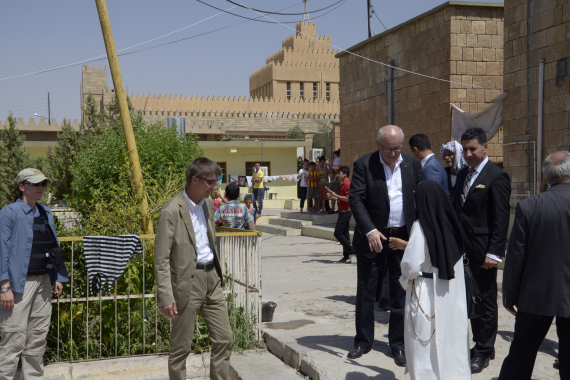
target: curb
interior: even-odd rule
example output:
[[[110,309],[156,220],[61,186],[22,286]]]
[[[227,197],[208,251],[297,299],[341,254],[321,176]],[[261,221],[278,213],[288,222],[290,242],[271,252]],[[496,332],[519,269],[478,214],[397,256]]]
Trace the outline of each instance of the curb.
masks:
[[[286,342],[282,341],[265,331],[263,337],[269,352],[276,356],[286,364],[304,375],[308,376],[312,379],[320,379],[324,378],[322,373],[318,370],[311,359],[307,355],[310,350],[294,342]]]

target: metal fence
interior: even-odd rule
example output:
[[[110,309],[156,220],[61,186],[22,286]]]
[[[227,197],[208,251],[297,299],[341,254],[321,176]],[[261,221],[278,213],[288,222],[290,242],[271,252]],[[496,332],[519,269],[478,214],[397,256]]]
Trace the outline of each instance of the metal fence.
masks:
[[[52,300],[53,314],[45,360],[49,362],[96,360],[106,358],[168,353],[171,321],[159,311],[156,302],[156,289],[153,270],[154,244],[154,235],[140,235],[144,255],[133,255],[126,266],[123,276],[114,282],[112,293],[105,295],[91,296],[87,269],[83,252],[83,237],[59,237],[71,282],[64,285],[64,294]],[[261,233],[220,227],[216,232],[216,243],[224,276],[224,287],[235,343],[237,330],[246,339],[261,340]],[[204,326],[199,326],[198,319],[193,341],[199,346],[200,340],[208,339]],[[239,324],[249,323],[249,327],[241,330]]]

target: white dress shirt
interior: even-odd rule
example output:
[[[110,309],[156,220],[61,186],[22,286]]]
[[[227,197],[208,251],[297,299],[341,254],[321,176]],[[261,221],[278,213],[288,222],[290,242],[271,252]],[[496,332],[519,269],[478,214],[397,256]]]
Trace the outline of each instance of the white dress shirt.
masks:
[[[204,213],[203,206],[205,199],[202,199],[197,205],[186,195],[186,189],[183,193],[189,210],[196,240],[197,260],[198,263],[209,263],[214,260],[214,256],[208,237],[208,227],[206,218]]]
[[[432,154],[430,154],[423,159],[421,161],[421,165],[423,169],[424,166],[431,157],[432,156],[434,156],[433,152]]]
[[[401,172],[401,164],[403,160],[402,156],[400,155],[393,172],[388,165],[387,166],[380,155],[380,160],[384,169],[389,198],[390,210],[387,227],[401,227],[405,225],[403,205],[402,177]],[[365,234],[367,236],[378,229],[374,229]]]
[[[474,168],[474,172],[471,178],[468,191],[469,191],[471,187],[482,170],[489,160],[487,156],[478,166]],[[502,262],[501,258],[493,254],[487,252],[486,256],[498,262]]]

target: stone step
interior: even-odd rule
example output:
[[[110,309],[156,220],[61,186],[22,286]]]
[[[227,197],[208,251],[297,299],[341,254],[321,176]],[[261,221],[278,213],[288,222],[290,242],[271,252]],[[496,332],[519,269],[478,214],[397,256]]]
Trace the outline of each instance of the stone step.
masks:
[[[266,224],[268,225],[256,225],[254,229],[257,231],[262,232],[283,236],[301,236],[301,229],[297,229],[293,228],[274,225]]]
[[[296,370],[286,364],[270,352],[265,351],[263,352],[247,352],[243,355],[237,354],[232,354],[230,361],[230,380],[265,380],[269,379],[282,380],[295,380],[304,379],[304,376],[300,375]]]
[[[299,229],[303,227],[304,226],[308,226],[313,224],[313,222],[311,221],[295,219],[281,218],[273,218],[269,219],[269,224]]]
[[[272,219],[276,218],[280,218],[280,216],[278,215],[262,215],[257,218],[256,225],[265,225],[269,224],[269,220]]]
[[[335,241],[338,240],[334,237],[334,233],[335,225],[311,225],[309,226],[303,226],[301,230],[302,232],[302,236],[314,237],[317,238]],[[353,235],[353,232],[351,229],[350,233],[351,239]]]
[[[324,225],[331,224],[336,224],[338,218],[338,214],[331,214],[305,213],[307,212],[302,213],[293,211],[294,212],[281,212],[281,218],[288,219],[296,219],[300,220],[311,221],[315,224],[320,224]],[[355,226],[355,221],[353,216],[350,222],[350,226],[353,227]]]

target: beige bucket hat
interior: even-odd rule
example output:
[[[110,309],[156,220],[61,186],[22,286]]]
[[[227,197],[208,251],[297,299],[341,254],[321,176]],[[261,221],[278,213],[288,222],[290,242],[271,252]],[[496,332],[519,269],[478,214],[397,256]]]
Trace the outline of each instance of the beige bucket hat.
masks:
[[[20,172],[17,176],[16,181],[17,184],[24,182],[29,182],[33,184],[42,182],[46,180],[50,183],[52,183],[51,179],[47,178],[40,170],[31,168],[26,168]]]

